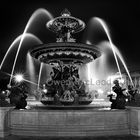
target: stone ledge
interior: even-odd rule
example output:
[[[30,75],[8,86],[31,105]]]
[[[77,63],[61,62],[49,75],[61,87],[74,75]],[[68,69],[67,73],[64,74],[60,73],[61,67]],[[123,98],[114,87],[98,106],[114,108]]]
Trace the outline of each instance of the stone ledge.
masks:
[[[11,134],[15,135],[36,136],[85,136],[116,135],[123,134],[125,135],[130,134],[129,127],[128,116],[128,112],[125,110],[102,111],[84,110],[63,110],[63,112],[58,110],[47,110],[46,112],[39,110],[30,110],[25,110],[19,111],[14,109],[11,113],[11,123],[10,121]]]

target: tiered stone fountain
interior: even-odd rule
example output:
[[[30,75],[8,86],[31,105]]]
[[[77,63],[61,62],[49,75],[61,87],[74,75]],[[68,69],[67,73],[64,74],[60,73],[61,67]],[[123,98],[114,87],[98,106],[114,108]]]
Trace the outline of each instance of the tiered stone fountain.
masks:
[[[53,70],[50,74],[51,76],[50,80],[44,85],[47,90],[47,92],[43,94],[41,98],[41,102],[44,104],[74,105],[87,104],[91,103],[93,99],[93,94],[90,94],[86,89],[86,83],[80,79],[79,74],[79,66],[84,65],[92,61],[101,55],[99,49],[94,46],[81,43],[77,43],[75,39],[71,36],[75,33],[82,31],[85,27],[85,23],[79,19],[72,17],[69,11],[65,9],[61,14],[62,15],[51,20],[46,24],[48,29],[56,33],[57,37],[55,43],[45,44],[38,47],[30,51],[31,56],[38,60],[38,61],[51,65]]]
[[[80,79],[79,72],[79,67],[93,61],[101,55],[100,51],[93,45],[89,45],[81,43],[77,43],[75,39],[71,36],[75,33],[79,32],[85,28],[85,23],[79,19],[72,17],[68,10],[64,10],[59,18],[57,17],[51,20],[47,24],[47,28],[52,31],[56,33],[57,39],[55,43],[41,45],[29,51],[30,55],[41,63],[45,63],[50,65],[53,70],[50,74],[50,78],[43,86],[43,93],[41,94],[40,101],[44,104],[46,108],[40,108],[38,109],[34,108],[23,110],[1,110],[0,113],[1,118],[0,137],[3,137],[7,135],[32,136],[50,136],[54,137],[71,136],[85,136],[118,135],[134,134],[139,135],[139,131],[138,126],[139,125],[138,116],[136,111],[118,110],[98,110],[91,107],[87,108],[93,99],[92,95],[86,89],[86,84]],[[131,121],[133,116],[137,117],[131,124]],[[59,108],[47,108],[52,105]],[[87,107],[83,108],[79,107],[83,105]],[[134,127],[135,124],[138,127]]]

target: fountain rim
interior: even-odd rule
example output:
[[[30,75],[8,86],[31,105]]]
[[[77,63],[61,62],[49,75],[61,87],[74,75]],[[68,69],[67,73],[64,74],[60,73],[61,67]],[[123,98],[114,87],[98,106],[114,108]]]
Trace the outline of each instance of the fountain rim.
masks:
[[[88,63],[97,58],[101,56],[101,50],[94,45],[85,44],[81,43],[69,42],[56,42],[54,43],[43,44],[35,46],[28,51],[30,55],[34,58],[38,60],[39,56],[41,56],[46,50],[46,52],[49,51],[56,52],[54,51],[58,49],[63,50],[69,49],[72,50],[74,53],[76,49],[79,51],[79,54],[83,52],[84,51],[85,51],[93,57],[94,58],[89,61],[88,61],[84,63]]]

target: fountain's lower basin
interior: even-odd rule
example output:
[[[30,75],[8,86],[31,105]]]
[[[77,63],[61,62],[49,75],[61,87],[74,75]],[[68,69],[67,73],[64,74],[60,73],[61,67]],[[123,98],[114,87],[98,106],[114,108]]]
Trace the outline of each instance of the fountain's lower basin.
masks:
[[[64,110],[75,110],[90,109],[95,110],[100,109],[98,110],[104,109],[108,109],[110,110],[111,101],[110,103],[108,100],[100,99],[94,99],[92,103],[90,104],[68,104],[70,105],[66,104],[66,105],[61,103],[57,104],[52,104],[52,102],[50,103],[46,102],[48,103],[46,104],[43,102],[32,100],[28,100],[28,106],[32,109],[40,109],[43,110],[41,109],[49,110],[47,109],[59,110],[57,109]]]
[[[34,136],[65,136],[91,136],[112,135],[129,134],[128,112],[125,110],[116,110],[112,111],[108,110],[99,110],[90,108],[86,109],[69,109],[63,110],[59,108],[51,109],[51,108],[44,111],[44,109],[42,108],[32,108],[34,109],[26,110],[13,110],[10,114],[10,118],[9,122],[10,126],[11,134],[15,135]]]

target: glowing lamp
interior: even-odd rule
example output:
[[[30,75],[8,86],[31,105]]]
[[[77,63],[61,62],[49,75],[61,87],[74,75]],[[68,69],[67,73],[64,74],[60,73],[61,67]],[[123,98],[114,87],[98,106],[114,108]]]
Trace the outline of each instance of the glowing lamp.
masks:
[[[25,79],[23,79],[23,75],[21,74],[16,74],[14,77],[16,82],[21,82]]]
[[[5,91],[2,91],[2,94],[5,94]]]

